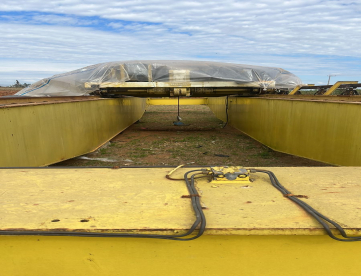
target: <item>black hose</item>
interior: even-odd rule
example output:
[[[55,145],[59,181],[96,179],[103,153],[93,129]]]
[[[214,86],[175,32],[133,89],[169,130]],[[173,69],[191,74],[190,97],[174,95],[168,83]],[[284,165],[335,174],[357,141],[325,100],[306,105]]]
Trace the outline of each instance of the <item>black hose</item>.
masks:
[[[184,178],[191,200],[191,204],[196,218],[189,230],[185,233],[177,235],[138,234],[128,233],[107,233],[85,232],[72,232],[50,231],[0,231],[0,235],[16,235],[20,236],[25,235],[56,236],[96,237],[122,237],[145,238],[151,238],[184,241],[194,240],[203,235],[206,228],[206,219],[201,206],[200,197],[195,186],[195,176],[205,172],[201,169],[188,171],[184,174]],[[330,237],[338,241],[348,242],[355,241],[361,241],[361,236],[356,237],[348,236],[343,228],[337,223],[320,213],[309,205],[295,196],[280,183],[274,173],[268,170],[252,169],[251,172],[258,172],[267,174],[270,179],[272,185],[290,200],[297,204],[320,223]],[[338,238],[333,234],[329,224],[333,225],[339,232],[343,238]],[[198,234],[194,233],[197,227],[199,227]],[[189,177],[192,172],[193,174]]]
[[[320,223],[330,237],[338,241],[348,242],[357,241],[361,241],[361,236],[354,237],[348,236],[343,228],[337,223],[327,217],[323,215],[306,203],[295,196],[283,186],[281,184],[276,177],[273,172],[265,170],[260,170],[256,169],[252,171],[268,174],[272,185],[278,190],[286,197],[292,201],[297,204]],[[326,222],[330,223],[332,225],[339,231],[341,235],[344,239],[336,237],[332,232],[331,228]]]
[[[194,180],[194,176],[202,173],[196,173],[191,176],[189,181],[188,175],[193,172],[203,172],[203,170],[192,170],[185,173],[184,177],[189,194],[191,198],[191,204],[195,213],[196,218],[194,222],[190,228],[186,233],[175,235],[168,235],[146,234],[122,233],[108,233],[86,232],[72,232],[50,231],[0,231],[0,235],[10,235],[23,236],[27,235],[38,236],[65,236],[88,237],[122,237],[145,238],[151,238],[173,240],[182,241],[186,241],[193,240],[201,236],[204,232],[206,224],[206,221],[201,205],[198,192],[194,184],[195,178]],[[194,236],[188,237],[194,234],[194,232],[199,225],[199,232]]]

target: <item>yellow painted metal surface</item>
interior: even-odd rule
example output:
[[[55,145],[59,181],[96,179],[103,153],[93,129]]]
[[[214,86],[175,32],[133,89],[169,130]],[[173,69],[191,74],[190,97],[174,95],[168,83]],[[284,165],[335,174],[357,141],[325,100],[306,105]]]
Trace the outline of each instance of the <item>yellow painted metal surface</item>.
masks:
[[[357,81],[338,81],[323,94],[325,96],[329,96],[333,94],[333,93],[340,85],[345,84],[356,84],[359,82]],[[298,85],[287,95],[296,95],[296,94],[300,89],[301,87],[306,88],[304,87],[309,87],[309,89],[311,89],[313,88],[311,87],[315,85],[307,85],[301,84],[302,85]]]
[[[165,176],[172,168],[133,168],[111,169],[80,168],[78,169],[0,169],[0,177],[3,183],[0,189],[1,199],[0,205],[1,211],[0,230],[49,230],[62,229],[66,231],[105,231],[114,232],[169,233],[188,230],[194,220],[194,216],[189,198],[181,198],[189,193],[184,182],[168,180]],[[199,192],[207,220],[205,235],[324,235],[322,227],[306,213],[274,188],[265,174],[251,174],[252,183],[235,182],[215,185],[204,178],[197,179],[196,185]],[[332,167],[324,168],[270,168],[286,188],[295,194],[308,195],[306,202],[325,215],[342,224],[350,234],[361,234],[361,211],[359,205],[361,194],[360,184],[361,168],[353,167],[338,168]],[[180,178],[191,168],[180,168],[171,175],[175,178]]]
[[[357,81],[339,81],[337,82],[323,94],[326,96],[331,95],[340,85],[345,84],[356,84],[359,82]]]
[[[240,166],[223,166],[219,167],[212,167],[209,169],[209,174],[211,174],[213,179],[212,179],[211,183],[216,185],[221,184],[244,184],[251,183],[249,175],[249,171],[244,168]]]
[[[33,103],[24,103],[24,100],[17,104],[15,99],[13,99],[14,104],[6,104],[0,105],[0,123],[1,127],[0,136],[0,167],[43,166],[54,163],[93,151],[136,121],[143,115],[146,104],[146,99],[132,98],[120,98],[118,99],[88,99],[72,101],[64,101],[40,104],[36,99]]]
[[[314,84],[299,84],[301,85],[297,85],[288,95],[296,95],[296,94],[300,89],[302,87],[309,87],[309,89],[312,89],[312,86],[314,86]]]
[[[150,105],[178,105],[178,98],[148,98],[147,100],[147,104]],[[179,103],[181,105],[203,105],[207,104],[207,98],[180,98]]]
[[[229,124],[269,147],[277,151],[295,155],[331,164],[347,166],[361,166],[361,102],[352,102],[294,99],[279,98],[275,97],[243,98],[229,97]],[[208,104],[217,117],[225,121],[225,97],[220,98],[208,98]]]
[[[262,174],[250,174],[255,181],[248,185],[236,184],[225,184],[214,187],[204,179],[198,179],[196,185],[200,194],[208,224],[205,234],[197,240],[186,242],[132,238],[100,238],[25,236],[0,236],[0,260],[1,274],[14,276],[83,275],[285,275],[359,275],[361,268],[359,260],[361,256],[360,243],[343,243],[335,241],[324,235],[315,222],[302,210],[276,191]],[[47,230],[52,229],[98,231],[113,232],[123,230],[146,233],[183,231],[193,219],[189,199],[180,198],[187,191],[183,182],[167,180],[164,176],[172,168],[112,169],[4,169],[0,170],[1,186],[1,211],[0,230],[11,226],[25,230],[38,229]],[[324,167],[320,168],[270,168],[289,191],[310,196],[305,201],[326,215],[339,222],[352,233],[359,233],[361,228],[361,214],[359,206],[361,168]],[[182,168],[174,172],[176,178],[180,177],[188,168]],[[56,217],[59,222],[51,222]],[[86,218],[89,222],[79,222]]]
[[[208,98],[207,103],[208,106],[216,116],[216,117],[225,122],[227,121],[227,115],[226,111],[227,101],[227,97],[216,97],[212,98]]]
[[[260,96],[263,98],[272,98],[276,99],[293,100],[310,100],[315,101],[334,102],[361,102],[361,95],[331,95],[327,96],[323,95],[301,94],[291,95],[271,94],[267,94]]]
[[[52,237],[30,237],[0,237],[0,257],[1,274],[8,276],[59,276],[70,275],[74,276],[131,275],[147,275],[151,276],[168,275],[180,276],[193,275],[247,275],[254,276],[265,275],[269,276],[290,275],[296,276],[313,275],[327,275],[331,276],[348,275],[359,275],[361,269],[360,260],[360,243],[341,243],[335,242],[324,236],[206,236],[201,239],[189,242],[183,242],[160,240],[134,239]]]
[[[50,104],[68,102],[82,101],[89,100],[97,100],[101,99],[100,97],[96,96],[74,96],[52,97],[34,97],[16,96],[18,97],[12,96],[14,97],[0,97],[0,107],[3,107],[4,105],[11,106],[29,105],[46,104]]]
[[[287,95],[294,95],[298,92],[300,88],[304,86],[305,85],[300,84],[302,85],[298,85]]]

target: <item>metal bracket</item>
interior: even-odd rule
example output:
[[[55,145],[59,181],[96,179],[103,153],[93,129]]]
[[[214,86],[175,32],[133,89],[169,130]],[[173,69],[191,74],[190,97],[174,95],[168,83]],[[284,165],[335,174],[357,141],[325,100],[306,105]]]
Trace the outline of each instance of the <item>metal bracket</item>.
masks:
[[[170,96],[188,96],[189,98],[190,94],[190,89],[188,88],[172,88],[174,89],[170,91]]]
[[[359,94],[355,88],[351,86],[346,86],[345,90],[343,90],[345,91],[341,93],[341,95],[345,95],[349,96],[354,95],[359,95]]]
[[[316,92],[315,91],[314,95],[325,95],[325,94],[327,90],[327,88],[321,87],[319,88],[318,88]]]
[[[249,183],[251,182],[249,178],[249,171],[244,168],[240,166],[225,166],[223,167],[211,167],[211,171],[213,179],[212,179],[211,183],[214,184],[220,184],[225,183],[223,184],[229,183],[233,184],[238,183]]]

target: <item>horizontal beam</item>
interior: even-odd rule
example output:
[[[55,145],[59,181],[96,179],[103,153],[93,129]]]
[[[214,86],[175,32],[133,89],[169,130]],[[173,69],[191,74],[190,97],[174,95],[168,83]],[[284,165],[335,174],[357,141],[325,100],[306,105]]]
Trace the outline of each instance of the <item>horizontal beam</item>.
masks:
[[[164,177],[172,168],[78,168],[72,169],[40,168],[36,169],[21,168],[17,169],[0,169],[1,189],[7,193],[0,203],[1,210],[0,231],[55,231],[60,228],[67,232],[126,232],[149,234],[155,233],[170,234],[175,231],[184,232],[188,230],[195,219],[190,200],[181,196],[188,194],[184,181],[173,181]],[[204,211],[207,218],[207,228],[204,235],[325,235],[323,228],[306,213],[291,201],[286,200],[271,184],[268,176],[260,173],[251,173],[252,183],[234,181],[231,185],[219,183],[210,184],[207,178],[197,179],[197,186],[202,192],[202,202],[209,208]],[[307,203],[317,206],[318,211],[342,223],[349,234],[361,234],[361,218],[348,210],[358,209],[361,193],[359,179],[361,168],[336,168],[332,167],[312,168],[280,168],[269,168],[286,188],[294,193],[308,196]],[[197,168],[180,168],[171,175],[175,178],[181,178],[187,172]],[[235,200],[219,196],[233,194]],[[335,184],[330,187],[331,182]]]
[[[84,101],[89,100],[87,101],[94,100],[98,100],[101,98],[98,96],[74,96],[52,97],[38,97],[18,96],[6,96],[0,98],[0,108],[7,106],[31,105],[40,104],[50,104],[68,102]]]
[[[0,235],[0,266],[3,275],[26,275],[30,276],[47,275],[76,275],[83,276],[122,275],[200,275],[200,271],[206,271],[207,275],[326,275],[358,275],[361,269],[360,256],[360,243],[343,243],[330,239],[315,221],[303,210],[282,196],[271,184],[266,176],[250,173],[255,182],[248,184],[226,184],[212,185],[204,178],[197,179],[197,189],[202,190],[201,199],[207,221],[205,234],[194,241],[175,241],[140,238],[77,237]],[[152,233],[180,233],[192,224],[194,217],[189,199],[181,197],[188,192],[183,181],[171,181],[164,177],[172,168],[143,168],[99,169],[93,168],[59,169],[42,168],[38,169],[0,169],[1,189],[1,230],[12,228],[16,231],[35,230],[79,231],[83,229],[100,233],[128,231],[134,234],[144,231]],[[360,217],[358,213],[360,193],[359,182],[361,168],[324,168],[270,168],[285,187],[296,194],[308,195],[306,202],[325,215],[350,228],[357,227],[355,234],[360,231]],[[185,172],[196,168],[181,168],[173,174],[175,178],[182,177]]]
[[[148,98],[147,100],[147,104],[150,105],[178,105],[178,98]],[[179,99],[179,104],[182,105],[206,105],[207,103],[207,98],[183,98],[183,97]]]
[[[199,276],[201,271],[206,271],[207,276],[234,275],[300,276],[309,275],[358,275],[361,270],[360,257],[360,243],[338,243],[324,236],[220,236],[214,235],[205,237],[192,242],[184,242],[127,238],[92,238],[19,236],[1,237],[0,257],[0,264],[3,275],[19,275],[36,276],[43,275],[62,276],[66,275],[89,276],[105,276],[112,275],[157,276],[161,274],[176,275]]]

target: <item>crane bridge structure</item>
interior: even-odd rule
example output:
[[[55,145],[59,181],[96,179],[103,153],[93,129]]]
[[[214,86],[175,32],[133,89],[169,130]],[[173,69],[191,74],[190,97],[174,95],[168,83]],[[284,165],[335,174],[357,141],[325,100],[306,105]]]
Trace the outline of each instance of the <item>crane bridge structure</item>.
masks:
[[[317,275],[358,275],[360,271],[361,222],[361,99],[358,81],[343,81],[332,85],[316,86],[303,84],[296,76],[280,68],[197,62],[179,62],[131,61],[97,65],[45,79],[21,91],[14,97],[0,97],[0,210],[0,266],[4,275],[197,275]],[[49,165],[94,151],[140,119],[148,105],[178,105],[207,105],[218,118],[273,150],[327,163],[330,167],[289,167],[251,168],[244,164],[229,166],[222,164],[211,164],[207,167],[70,167],[53,167]],[[240,156],[243,149],[234,148]]]

